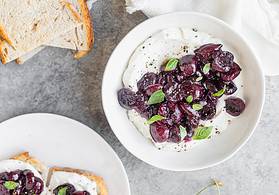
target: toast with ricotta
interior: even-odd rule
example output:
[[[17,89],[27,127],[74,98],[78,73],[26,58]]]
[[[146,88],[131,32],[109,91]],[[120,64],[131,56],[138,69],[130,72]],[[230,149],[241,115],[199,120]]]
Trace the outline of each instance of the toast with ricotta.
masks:
[[[21,162],[27,163],[34,167],[43,177],[43,179],[46,179],[48,174],[48,167],[40,161],[37,159],[31,156],[30,156],[29,152],[24,152],[22,153],[21,153],[12,157],[11,159],[14,160],[23,161]]]
[[[38,47],[46,44],[75,28],[83,24],[85,21],[81,18],[88,17],[89,12],[85,0],[47,0],[43,1],[31,0],[27,1],[15,0],[11,4],[9,0],[0,0],[0,5],[1,9],[0,16],[0,57],[3,64],[11,61],[29,52]],[[90,17],[87,21],[91,22]],[[14,6],[19,5],[21,6]]]
[[[44,175],[47,175],[47,169],[45,165],[38,160],[32,157],[26,151],[9,159],[0,161],[0,175],[1,179],[0,188],[0,194],[32,194],[45,195],[48,191],[45,184],[45,180]]]
[[[56,192],[58,190],[70,188],[71,185],[75,187],[77,191],[86,191],[90,193],[90,195],[107,195],[108,191],[104,181],[102,177],[96,175],[88,171],[87,171],[65,167],[53,167],[49,169],[48,180],[47,184],[50,191],[53,192],[56,188]]]

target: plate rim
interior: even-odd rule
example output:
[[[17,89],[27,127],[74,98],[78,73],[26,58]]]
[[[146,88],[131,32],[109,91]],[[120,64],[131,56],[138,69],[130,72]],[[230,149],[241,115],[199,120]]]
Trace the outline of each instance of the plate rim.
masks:
[[[58,118],[58,120],[62,119],[63,120],[67,120],[73,123],[75,123],[83,127],[85,127],[84,130],[90,130],[90,134],[91,133],[101,142],[107,147],[110,152],[115,158],[119,164],[121,168],[121,171],[123,174],[127,188],[128,195],[131,195],[131,191],[129,179],[125,168],[121,160],[117,154],[114,150],[102,136],[98,134],[95,130],[88,126],[80,122],[79,121],[63,115],[51,113],[37,112],[33,113],[30,113],[19,115],[16,116],[5,120],[1,122],[0,123],[0,131],[2,127],[2,126],[7,124],[14,120],[16,120],[20,118],[30,117],[32,118],[33,116],[40,117],[49,117]]]

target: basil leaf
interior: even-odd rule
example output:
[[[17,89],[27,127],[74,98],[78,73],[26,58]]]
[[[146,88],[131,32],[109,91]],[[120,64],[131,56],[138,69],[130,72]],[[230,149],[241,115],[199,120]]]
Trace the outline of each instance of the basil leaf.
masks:
[[[180,136],[182,141],[186,136],[187,134],[186,128],[180,125],[179,127],[180,131]]]
[[[220,90],[213,94],[214,97],[220,97],[221,96],[225,93],[226,87],[224,87],[224,88]]]
[[[197,111],[202,109],[204,107],[200,104],[194,104],[193,103],[192,108]]]
[[[146,121],[146,125],[147,124],[149,125],[157,121],[159,121],[164,119],[166,118],[160,115],[155,115],[151,117],[151,118]]]
[[[68,187],[66,187],[68,186],[64,187],[60,189],[59,188],[58,195],[66,195],[67,193],[67,191]]]
[[[194,136],[191,138],[194,140],[200,140],[208,138],[211,133],[211,132],[213,128],[213,126],[209,126],[211,127],[198,127],[195,131]]]
[[[164,101],[165,95],[163,91],[162,90],[158,90],[154,92],[150,97],[148,101],[148,105],[150,105],[160,103]]]
[[[208,64],[205,64],[202,70],[204,74],[207,74],[210,70],[210,63],[206,63]]]
[[[179,62],[178,59],[174,58],[171,58],[166,65],[165,70],[166,71],[170,71],[174,70],[177,66],[178,62]]]
[[[187,102],[190,103],[193,101],[193,96],[191,95],[189,95],[186,99]]]
[[[9,190],[13,190],[17,188],[16,187],[20,184],[19,183],[12,181],[5,181],[3,185],[4,185],[5,188]]]
[[[196,78],[196,81],[200,81],[204,78],[202,76],[198,76],[200,77]]]

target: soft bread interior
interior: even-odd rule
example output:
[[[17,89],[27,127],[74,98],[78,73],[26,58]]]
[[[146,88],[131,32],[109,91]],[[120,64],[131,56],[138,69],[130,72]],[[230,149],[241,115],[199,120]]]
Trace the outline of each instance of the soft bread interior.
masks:
[[[86,177],[92,181],[96,182],[97,186],[97,189],[98,195],[107,195],[108,193],[108,191],[104,181],[102,177],[96,175],[90,172],[78,169],[76,169],[65,167],[53,167],[49,169],[49,172],[47,181],[47,185],[49,185],[49,184],[54,172],[58,171],[76,173],[78,174]]]
[[[76,7],[75,9],[80,11],[79,12],[82,22],[78,26],[64,34],[45,44],[45,46],[49,46],[69,49],[77,51],[74,56],[77,60],[78,59],[84,56],[92,49],[94,41],[94,32],[92,22],[90,15],[90,10],[89,12],[88,5],[84,2],[83,1],[85,0],[78,0],[80,8]],[[26,61],[31,58],[38,53],[45,47],[41,45],[40,49],[37,48],[31,51],[16,59],[16,63],[21,64],[22,64]]]

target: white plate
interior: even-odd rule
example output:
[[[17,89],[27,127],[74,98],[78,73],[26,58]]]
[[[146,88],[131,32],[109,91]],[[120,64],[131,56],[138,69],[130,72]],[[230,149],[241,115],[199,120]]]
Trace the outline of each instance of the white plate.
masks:
[[[246,142],[252,134],[259,120],[263,105],[264,99],[264,77],[258,61],[251,48],[242,37],[229,26],[220,20],[210,16],[196,13],[179,12],[155,17],[147,20],[137,26],[127,34],[115,49],[109,60],[104,74],[102,90],[103,107],[109,123],[115,134],[123,145],[133,154],[140,159],[154,166],[165,169],[179,171],[188,171],[206,168],[217,164],[226,160],[238,151]],[[161,30],[170,27],[187,27],[191,28],[195,27],[201,31],[206,32],[224,41],[237,52],[243,70],[242,73],[244,81],[244,97],[246,101],[246,107],[245,112],[234,120],[227,130],[215,138],[186,152],[172,152],[160,151],[154,147],[152,143],[140,134],[139,132],[128,119],[126,110],[119,105],[117,98],[117,92],[122,86],[122,76],[131,55],[138,46],[151,35]]]
[[[0,148],[0,159],[6,159],[19,152],[28,151],[43,162],[50,166],[66,166],[91,171],[96,174],[103,177],[107,185],[110,195],[129,195],[130,191],[128,179],[124,168],[119,158],[109,145],[94,131],[88,127],[74,120],[62,116],[51,114],[26,114],[8,120],[0,124],[0,133],[1,137]]]

